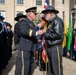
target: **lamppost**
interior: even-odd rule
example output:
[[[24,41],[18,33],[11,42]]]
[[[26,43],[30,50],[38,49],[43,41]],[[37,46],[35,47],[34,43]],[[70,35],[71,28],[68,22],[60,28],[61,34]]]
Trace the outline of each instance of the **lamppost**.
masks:
[[[76,17],[76,8],[72,8],[71,10],[72,16],[73,28],[74,30],[74,25]]]

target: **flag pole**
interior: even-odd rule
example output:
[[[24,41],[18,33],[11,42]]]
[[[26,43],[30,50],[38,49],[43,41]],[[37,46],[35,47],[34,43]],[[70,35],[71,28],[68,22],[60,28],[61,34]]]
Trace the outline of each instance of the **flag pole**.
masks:
[[[47,53],[46,55],[46,75],[48,75],[48,71],[47,68],[48,68],[47,65],[48,67],[47,62]]]
[[[45,49],[46,53],[46,63],[45,61],[46,65],[45,63],[46,67],[46,75],[48,75],[48,59],[47,50],[46,52],[47,48],[47,44],[46,46],[46,50]],[[50,0],[45,0],[44,8],[48,7],[50,4]]]
[[[47,48],[47,44],[46,47],[46,51],[45,49],[46,53],[46,75],[48,75],[48,59],[47,50],[46,52]]]

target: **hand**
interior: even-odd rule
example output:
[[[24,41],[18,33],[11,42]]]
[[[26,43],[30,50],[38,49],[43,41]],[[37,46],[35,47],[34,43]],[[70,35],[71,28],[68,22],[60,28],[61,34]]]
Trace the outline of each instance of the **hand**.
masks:
[[[39,30],[38,32],[37,30],[37,35],[43,35],[45,32],[45,30]]]
[[[38,40],[38,43],[41,43],[42,41],[43,40]]]
[[[41,22],[36,25],[39,27],[39,28],[43,26],[43,23]]]

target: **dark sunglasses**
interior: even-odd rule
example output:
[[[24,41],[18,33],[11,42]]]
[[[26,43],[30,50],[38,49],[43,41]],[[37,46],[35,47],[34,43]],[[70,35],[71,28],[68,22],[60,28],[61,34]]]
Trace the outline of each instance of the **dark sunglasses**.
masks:
[[[33,12],[36,16],[38,14],[34,12]]]

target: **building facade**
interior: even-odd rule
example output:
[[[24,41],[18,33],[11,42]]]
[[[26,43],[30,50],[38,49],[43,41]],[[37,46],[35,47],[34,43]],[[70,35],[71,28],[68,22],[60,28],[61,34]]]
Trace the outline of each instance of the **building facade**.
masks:
[[[75,15],[75,19],[74,28],[76,28],[76,13]],[[74,7],[76,10],[76,0],[74,0]]]
[[[14,25],[15,23],[14,18],[18,12],[21,12],[27,14],[25,13],[25,9],[26,9],[32,6],[37,6],[37,12],[41,13],[40,12],[44,9],[44,6],[45,0],[0,0],[0,15],[3,15],[5,17],[5,21],[6,21],[12,24],[12,25],[14,29]],[[69,21],[71,12],[71,9],[74,7],[76,7],[76,0],[50,0],[50,5],[54,6],[58,11],[59,9],[59,14],[58,14],[62,19],[66,18],[67,26],[69,25]]]

